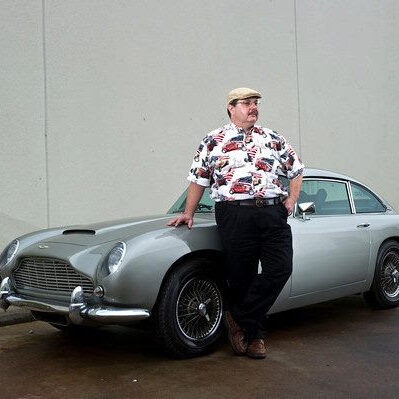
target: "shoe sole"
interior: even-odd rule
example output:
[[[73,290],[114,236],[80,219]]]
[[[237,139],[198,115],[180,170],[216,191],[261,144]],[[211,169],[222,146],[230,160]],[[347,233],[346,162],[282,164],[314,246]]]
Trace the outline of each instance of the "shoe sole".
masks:
[[[266,358],[266,354],[263,355],[250,353],[246,352],[246,355],[251,358],[254,359],[262,359]]]

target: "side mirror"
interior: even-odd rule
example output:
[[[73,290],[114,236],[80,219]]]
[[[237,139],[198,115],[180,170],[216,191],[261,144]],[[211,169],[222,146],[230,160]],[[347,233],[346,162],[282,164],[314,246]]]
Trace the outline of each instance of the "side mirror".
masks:
[[[303,215],[302,216],[303,220],[307,220],[306,218],[306,214],[313,214],[316,212],[316,208],[314,202],[305,202],[303,203],[299,203],[298,206],[298,213]]]

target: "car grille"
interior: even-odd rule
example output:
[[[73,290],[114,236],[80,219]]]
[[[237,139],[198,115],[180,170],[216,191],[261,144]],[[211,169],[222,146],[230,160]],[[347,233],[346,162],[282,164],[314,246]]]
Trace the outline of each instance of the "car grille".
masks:
[[[94,287],[91,280],[75,271],[67,262],[58,259],[48,258],[38,258],[26,258],[22,259],[17,269],[13,274],[17,289],[32,290],[41,290],[70,295],[75,287],[81,286],[85,294],[89,294],[93,293]]]

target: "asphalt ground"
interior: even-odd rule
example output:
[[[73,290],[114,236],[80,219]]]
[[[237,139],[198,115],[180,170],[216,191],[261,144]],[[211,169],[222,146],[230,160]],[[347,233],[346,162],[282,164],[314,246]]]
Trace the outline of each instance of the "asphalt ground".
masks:
[[[0,327],[3,326],[16,324],[20,323],[24,323],[28,322],[33,321],[33,318],[30,312],[30,311],[17,307],[11,306],[6,310],[8,311],[2,311],[4,310],[0,309]]]
[[[221,340],[216,350],[209,355],[187,360],[171,360],[160,351],[151,335],[147,332],[121,327],[108,327],[77,335],[63,333],[42,322],[32,322],[0,327],[0,395],[1,399],[78,398],[98,399],[113,398],[343,398],[399,398],[399,372],[399,308],[377,312],[367,307],[360,296],[352,296],[334,301],[281,313],[270,317],[270,329],[267,342],[268,354],[266,359],[258,360],[234,356],[225,337]]]

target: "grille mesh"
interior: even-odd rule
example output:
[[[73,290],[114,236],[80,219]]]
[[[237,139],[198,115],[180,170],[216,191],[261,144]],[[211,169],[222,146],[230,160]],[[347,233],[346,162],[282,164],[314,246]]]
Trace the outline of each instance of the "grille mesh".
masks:
[[[38,258],[26,258],[22,259],[17,269],[13,274],[15,282],[17,288],[22,289],[33,290],[38,289],[48,291],[61,293],[70,295],[76,286],[81,286],[84,292],[88,294],[92,293],[94,289],[93,283],[86,277],[75,271],[67,262],[51,258]]]

